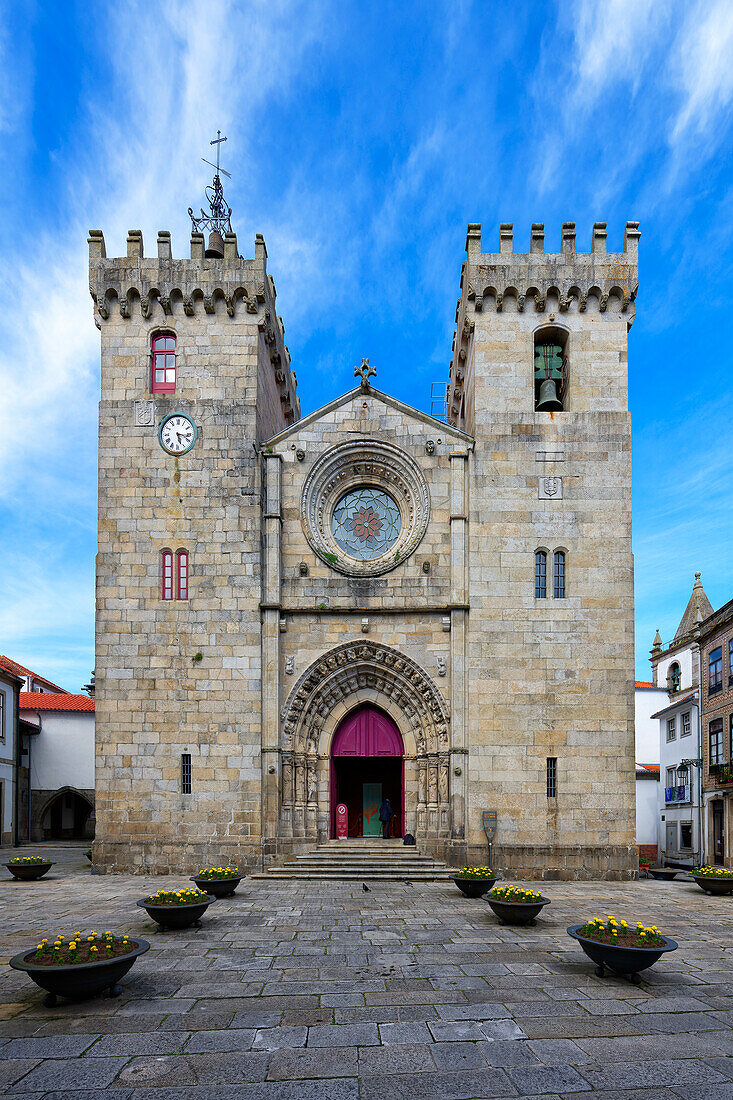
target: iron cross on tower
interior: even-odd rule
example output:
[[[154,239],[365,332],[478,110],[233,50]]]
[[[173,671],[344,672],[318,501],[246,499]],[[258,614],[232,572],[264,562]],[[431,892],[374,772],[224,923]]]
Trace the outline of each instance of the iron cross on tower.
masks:
[[[210,233],[217,233],[221,236],[227,232],[231,232],[231,209],[225,201],[220,177],[220,173],[231,179],[230,173],[220,167],[220,145],[227,140],[226,136],[222,137],[219,129],[216,138],[209,143],[216,146],[216,164],[204,158],[201,159],[215,169],[214,183],[206,188],[206,195],[210,208],[210,213],[206,214],[202,208],[200,217],[195,217],[192,208],[187,209],[192,221],[192,229],[198,233],[207,228]]]
[[[215,165],[205,158],[202,158],[203,161],[213,167],[215,167],[218,176],[220,172],[229,178],[231,178],[231,174],[220,168],[220,145],[228,140],[226,136],[222,137],[220,130],[217,130],[217,138],[212,140],[209,144],[216,145],[216,152],[217,160]]]

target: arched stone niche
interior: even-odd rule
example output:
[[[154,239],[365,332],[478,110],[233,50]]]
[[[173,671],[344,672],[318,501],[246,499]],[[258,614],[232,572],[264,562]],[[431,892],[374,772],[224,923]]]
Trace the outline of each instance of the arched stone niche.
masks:
[[[450,836],[449,770],[450,722],[447,703],[434,681],[415,661],[391,647],[367,641],[344,644],[327,652],[307,669],[295,685],[281,713],[280,835],[324,839],[330,834],[330,758],[332,739],[342,719],[357,707],[370,702],[390,715],[400,730],[405,746],[405,830],[416,835]]]

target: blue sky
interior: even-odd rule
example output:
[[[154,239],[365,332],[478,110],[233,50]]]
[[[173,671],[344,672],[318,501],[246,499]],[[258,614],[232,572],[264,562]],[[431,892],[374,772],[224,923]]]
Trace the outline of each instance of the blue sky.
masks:
[[[528,248],[530,222],[545,221],[547,250],[557,249],[562,221],[576,221],[579,251],[589,249],[593,221],[608,221],[609,250],[620,250],[625,220],[641,221],[640,290],[630,344],[630,382],[633,425],[638,677],[648,678],[647,655],[656,626],[671,639],[698,569],[715,608],[732,597],[731,452],[730,415],[733,369],[729,332],[733,195],[731,190],[733,10],[730,0],[634,0],[468,3],[261,2],[48,4],[0,2],[0,150],[5,185],[0,236],[4,305],[0,315],[0,650],[76,691],[93,666],[98,346],[87,282],[87,229],[103,228],[109,254],[123,254],[127,228],[142,228],[149,250],[159,228],[172,231],[174,255],[185,255],[190,228],[187,207],[200,205],[209,171],[200,159],[218,128],[228,135],[223,163],[234,175],[226,190],[242,252],[250,256],[255,232],[264,233],[305,413],[353,385],[353,366],[365,354],[378,366],[380,387],[428,411],[430,383],[446,379],[467,221],[482,222],[485,241],[497,241],[499,221],[514,222],[516,251]]]

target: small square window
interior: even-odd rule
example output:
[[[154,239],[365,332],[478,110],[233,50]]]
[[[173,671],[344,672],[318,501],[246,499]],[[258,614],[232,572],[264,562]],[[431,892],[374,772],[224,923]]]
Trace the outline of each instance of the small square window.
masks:
[[[683,737],[687,736],[691,734],[691,712],[686,712],[682,714],[682,729],[681,736]]]
[[[676,739],[676,717],[673,717],[667,720],[667,742],[670,742]]]

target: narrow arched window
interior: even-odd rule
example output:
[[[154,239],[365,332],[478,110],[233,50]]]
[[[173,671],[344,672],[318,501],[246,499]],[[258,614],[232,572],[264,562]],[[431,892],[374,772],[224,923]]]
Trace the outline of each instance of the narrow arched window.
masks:
[[[559,550],[554,553],[553,566],[553,595],[555,599],[560,599],[565,598],[565,553]]]
[[[161,552],[161,594],[163,600],[171,600],[174,598],[173,579],[173,555],[172,551],[166,549]]]
[[[163,333],[152,336],[152,366],[151,387],[152,393],[174,393],[176,389],[176,336],[171,333]]]
[[[535,554],[535,598],[546,598],[547,594],[547,553],[543,550],[538,550]]]
[[[669,673],[669,692],[674,693],[679,692],[680,688],[680,683],[681,677],[679,664],[675,662],[670,666]]]
[[[188,585],[189,567],[188,552],[182,549],[177,551],[176,557],[177,563],[177,600],[188,600]]]

